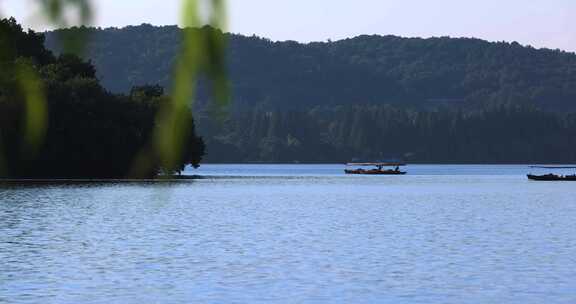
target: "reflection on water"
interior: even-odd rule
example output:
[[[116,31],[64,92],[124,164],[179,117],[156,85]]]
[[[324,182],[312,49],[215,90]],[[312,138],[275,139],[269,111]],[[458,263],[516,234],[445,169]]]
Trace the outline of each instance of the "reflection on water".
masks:
[[[193,174],[202,174],[204,179],[158,183],[71,183],[5,184],[0,189],[0,303],[179,303],[202,302],[220,303],[257,302],[297,303],[303,302],[386,303],[574,303],[576,299],[576,183],[529,182],[524,176],[524,166],[466,167],[426,167],[410,166],[408,176],[342,176],[340,166],[321,165],[261,166],[229,166],[206,166]]]

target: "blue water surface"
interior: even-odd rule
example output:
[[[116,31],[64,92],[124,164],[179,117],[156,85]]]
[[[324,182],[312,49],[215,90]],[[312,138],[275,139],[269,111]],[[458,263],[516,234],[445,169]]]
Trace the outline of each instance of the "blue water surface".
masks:
[[[531,182],[524,176],[531,169],[520,165],[410,165],[406,176],[345,176],[342,165],[203,165],[199,170],[187,169],[186,175],[200,175],[202,179],[167,182],[80,182],[0,183],[0,303],[576,303],[576,182]]]

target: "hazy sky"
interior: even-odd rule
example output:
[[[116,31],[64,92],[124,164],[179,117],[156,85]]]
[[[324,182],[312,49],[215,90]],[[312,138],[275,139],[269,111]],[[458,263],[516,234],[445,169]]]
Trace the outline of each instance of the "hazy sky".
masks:
[[[229,31],[250,35],[255,34],[277,40],[289,40],[308,41],[346,38],[362,34],[390,34],[413,37],[447,36],[460,37],[476,37],[494,41],[516,41],[538,47],[559,48],[576,52],[576,0],[228,0],[229,20]],[[93,0],[97,5],[97,15],[96,24],[103,27],[147,23],[158,25],[177,24],[179,19],[180,0]],[[14,15],[27,26],[31,26],[38,30],[46,28],[30,17],[32,0],[0,0],[0,12],[4,15]]]

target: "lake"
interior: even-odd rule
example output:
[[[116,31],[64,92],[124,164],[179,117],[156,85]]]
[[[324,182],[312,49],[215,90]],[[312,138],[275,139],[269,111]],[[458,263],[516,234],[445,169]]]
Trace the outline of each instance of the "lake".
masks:
[[[529,182],[525,176],[529,169],[519,165],[410,165],[406,176],[345,176],[342,165],[204,165],[198,170],[189,169],[184,173],[204,178],[172,182],[129,183],[125,182],[69,182],[0,184],[0,303],[576,303],[576,182]]]

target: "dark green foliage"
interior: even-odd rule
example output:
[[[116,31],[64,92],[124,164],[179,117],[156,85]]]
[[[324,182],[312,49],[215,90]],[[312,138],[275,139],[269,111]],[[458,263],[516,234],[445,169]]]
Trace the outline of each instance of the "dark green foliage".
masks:
[[[17,59],[15,58],[23,57],[32,59],[39,64],[45,64],[53,60],[53,56],[51,52],[45,49],[44,44],[44,35],[35,33],[32,31],[24,32],[22,28],[13,17],[9,19],[4,19],[1,21],[0,32],[0,62],[4,65],[12,63]]]
[[[576,54],[522,46],[517,43],[490,43],[482,40],[465,38],[455,39],[443,37],[426,39],[389,36],[364,36],[332,42],[319,42],[304,44],[289,41],[276,42],[256,37],[226,34],[228,41],[228,66],[234,104],[241,108],[264,104],[271,109],[308,109],[314,106],[362,104],[391,104],[431,109],[443,105],[468,109],[477,109],[487,106],[516,104],[535,106],[548,110],[576,110]],[[180,42],[181,30],[175,26],[155,27],[148,24],[117,29],[77,28],[49,33],[47,43],[49,48],[58,51],[57,33],[81,32],[92,38],[87,47],[86,57],[94,61],[104,86],[115,92],[128,92],[132,86],[148,83],[156,83],[170,88],[171,73]],[[199,94],[200,102],[208,97],[205,87]],[[207,31],[219,31],[208,28],[202,28]]]
[[[230,119],[223,125],[218,125],[207,113],[197,122],[208,143],[207,159],[211,161],[305,161],[342,162],[357,159],[405,158],[410,161],[435,162],[575,162],[576,120],[574,116],[559,113],[576,112],[576,55],[558,50],[538,49],[505,42],[491,43],[477,39],[454,39],[445,37],[426,39],[389,36],[364,36],[338,41],[303,44],[295,42],[274,42],[262,38],[228,34],[227,62],[232,88],[233,105]],[[180,29],[174,26],[162,27],[143,25],[117,29],[100,29],[78,28],[66,31],[85,31],[93,40],[88,44],[86,57],[93,61],[105,86],[113,91],[128,92],[132,86],[148,83],[157,83],[170,87],[170,73],[179,45]],[[209,112],[207,84],[201,83],[196,105],[198,110]],[[49,33],[47,43],[50,49],[58,50],[53,33]]]
[[[132,88],[130,95],[118,95],[110,93],[102,87],[96,76],[96,70],[91,64],[71,55],[63,55],[56,57],[44,49],[42,36],[32,32],[24,33],[14,19],[0,21],[0,43],[13,46],[3,59],[2,64],[11,65],[18,61],[25,60],[33,61],[34,68],[40,76],[44,84],[48,111],[48,122],[43,143],[35,154],[28,153],[22,143],[22,128],[25,119],[23,98],[16,88],[16,75],[8,70],[1,70],[3,81],[0,86],[0,157],[4,160],[5,166],[0,174],[5,177],[32,178],[116,178],[126,177],[132,172],[138,172],[140,177],[152,177],[162,170],[159,160],[152,157],[146,159],[145,170],[135,168],[137,156],[150,149],[158,109],[168,100],[160,86],[144,86]],[[186,154],[180,162],[182,167],[187,164],[198,165],[203,154],[204,146],[201,138],[197,137],[192,125],[191,135],[184,147]]]
[[[207,161],[218,162],[258,161],[281,162],[346,162],[354,159],[365,160],[378,160],[401,159],[411,162],[469,163],[576,163],[576,115],[548,113],[532,108],[516,106],[505,106],[470,112],[447,110],[437,111],[413,110],[389,106],[357,105],[355,106],[317,107],[307,111],[272,111],[261,109],[246,112],[236,113],[222,126],[211,124],[208,117],[200,117],[198,122],[208,139]]]

